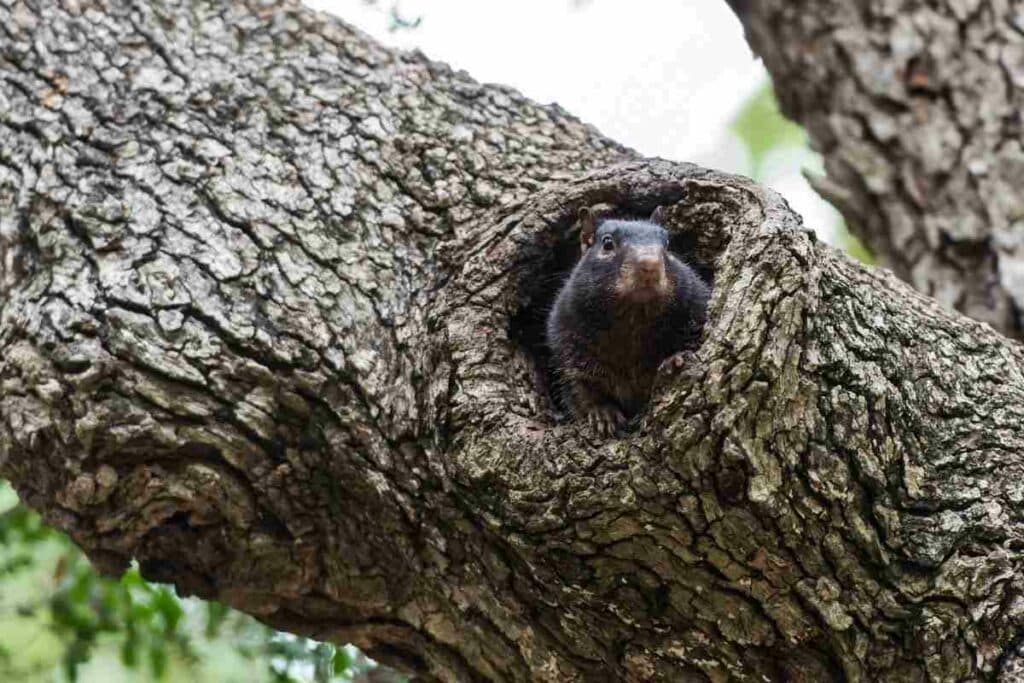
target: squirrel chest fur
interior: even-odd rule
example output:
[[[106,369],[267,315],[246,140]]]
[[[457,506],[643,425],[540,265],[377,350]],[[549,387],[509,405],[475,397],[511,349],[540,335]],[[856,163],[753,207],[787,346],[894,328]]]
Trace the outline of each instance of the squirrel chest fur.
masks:
[[[648,399],[656,375],[663,363],[681,363],[681,354],[699,346],[710,289],[696,272],[668,250],[668,232],[653,221],[604,220],[598,223],[588,210],[580,212],[582,255],[557,297],[547,322],[547,337],[563,399],[575,418],[585,419],[602,433],[611,434],[640,410]]]

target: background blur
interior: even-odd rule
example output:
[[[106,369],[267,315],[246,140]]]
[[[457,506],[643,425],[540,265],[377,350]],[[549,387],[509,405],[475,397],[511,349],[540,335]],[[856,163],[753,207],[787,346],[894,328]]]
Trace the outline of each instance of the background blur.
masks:
[[[809,150],[801,128],[783,119],[777,112],[765,69],[746,44],[740,24],[723,0],[476,0],[304,0],[308,6],[340,16],[389,46],[422,50],[427,56],[468,72],[475,80],[510,85],[538,103],[557,103],[608,136],[646,155],[693,163],[750,176],[778,190],[823,240],[846,247],[839,214],[810,188],[801,172],[821,173],[821,160]]]
[[[477,80],[511,85],[538,102],[555,102],[612,138],[649,156],[688,161],[752,177],[779,190],[822,238],[865,259],[864,251],[848,236],[837,213],[811,190],[802,173],[820,173],[821,160],[808,149],[803,131],[779,116],[765,71],[746,46],[739,23],[722,0],[503,0],[306,0],[314,8],[336,14],[386,44],[422,52],[466,71]],[[21,506],[12,491],[0,481],[0,681],[254,681],[402,680],[374,665],[353,648],[337,648],[276,632],[217,604],[178,599],[170,588],[145,583],[134,570],[119,580],[100,579],[64,537],[43,527],[38,517]]]

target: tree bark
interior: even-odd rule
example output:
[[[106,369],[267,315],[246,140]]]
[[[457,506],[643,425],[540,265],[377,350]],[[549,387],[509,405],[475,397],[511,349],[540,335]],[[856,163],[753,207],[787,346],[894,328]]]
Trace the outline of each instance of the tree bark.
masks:
[[[1024,336],[1024,128],[1024,6],[1012,0],[944,0],[926,3],[909,0],[878,2],[760,0],[756,2],[729,2],[745,25],[750,44],[771,72],[783,111],[806,127],[814,147],[824,155],[827,176],[811,180],[820,193],[840,209],[851,228],[886,265],[921,291],[1017,339]]]
[[[291,5],[0,2],[0,471],[49,522],[68,532],[103,571],[118,572],[136,558],[145,576],[242,609],[281,629],[358,646],[384,662],[439,680],[979,680],[1012,675],[1024,614],[1022,501],[1024,497],[1024,351],[1019,345],[819,243],[777,195],[748,181],[686,165],[639,158],[557,108],[537,106],[504,87],[484,86],[420,55],[388,51],[334,19]],[[578,208],[600,203],[623,215],[643,215],[662,205],[676,246],[715,281],[708,323],[696,362],[658,386],[650,408],[624,439],[601,439],[561,417],[550,399],[541,321],[577,248],[572,222]]]

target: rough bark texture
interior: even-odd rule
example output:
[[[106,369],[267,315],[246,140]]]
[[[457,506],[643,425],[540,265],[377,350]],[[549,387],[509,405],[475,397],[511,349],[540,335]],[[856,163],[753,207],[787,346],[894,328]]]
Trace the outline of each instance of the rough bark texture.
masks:
[[[413,55],[393,54],[336,21],[293,6],[0,2],[0,473],[109,572],[137,557],[146,577],[174,582],[181,592],[225,601],[280,628],[358,646],[386,662],[441,680],[980,680],[1011,672],[1024,618],[1024,460],[1024,350],[988,328],[949,311],[885,273],[863,268],[814,239],[778,196],[745,180],[688,166],[640,159],[565,114]],[[549,397],[540,328],[557,283],[577,249],[571,221],[578,208],[603,202],[630,216],[664,205],[675,244],[716,281],[699,361],[657,389],[651,408],[627,438],[606,441],[559,419]]]
[[[1014,0],[887,0],[881,1],[733,0],[729,3],[743,20],[751,44],[771,72],[784,112],[806,126],[814,146],[824,155],[827,176],[812,183],[841,210],[853,230],[885,264],[919,290],[1016,338],[1024,337],[1024,107],[1024,4]]]

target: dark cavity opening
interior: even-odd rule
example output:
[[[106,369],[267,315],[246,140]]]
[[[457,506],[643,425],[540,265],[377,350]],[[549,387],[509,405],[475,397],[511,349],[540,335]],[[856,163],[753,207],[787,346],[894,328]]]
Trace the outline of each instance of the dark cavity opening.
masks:
[[[574,218],[554,225],[522,248],[517,286],[519,310],[510,318],[509,337],[521,350],[536,392],[542,401],[540,418],[559,423],[567,418],[567,409],[557,388],[555,370],[546,340],[546,321],[558,293],[581,256],[579,228]],[[684,198],[676,204],[663,203],[663,216],[659,223],[670,232],[670,250],[694,269],[710,286],[714,285],[715,259],[724,249],[728,241],[721,218],[721,206],[714,202],[716,210],[709,210],[706,202],[689,202]],[[631,205],[602,205],[600,218],[639,219],[648,220],[658,204]]]

